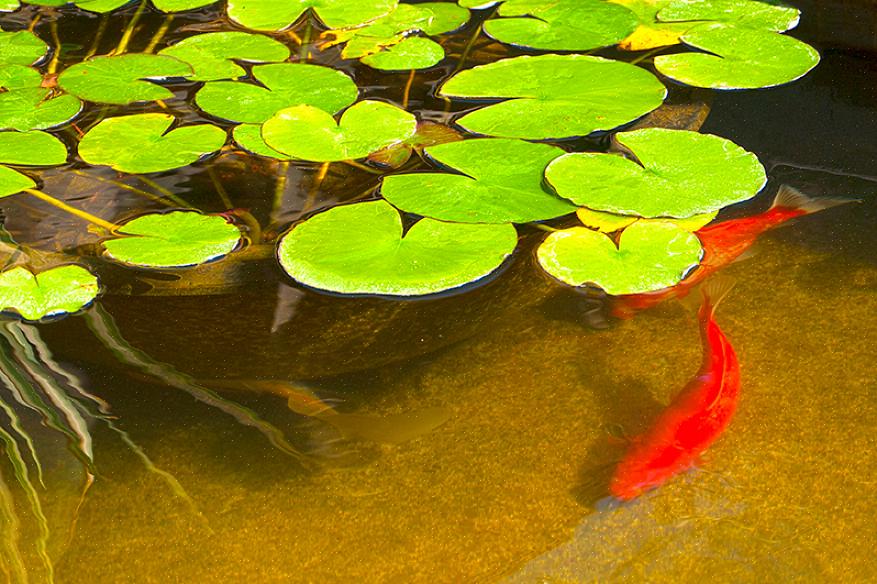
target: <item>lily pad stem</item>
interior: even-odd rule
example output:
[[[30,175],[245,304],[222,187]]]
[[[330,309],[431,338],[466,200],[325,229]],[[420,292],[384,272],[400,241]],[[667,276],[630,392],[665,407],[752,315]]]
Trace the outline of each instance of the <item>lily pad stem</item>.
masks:
[[[257,244],[262,242],[262,228],[258,221],[249,211],[242,209],[235,209],[233,214],[241,220],[247,228],[248,231],[247,236],[252,244]]]
[[[300,61],[305,62],[308,60],[310,55],[309,50],[313,31],[310,19],[307,19],[306,26],[301,41],[299,56]]]
[[[278,167],[277,180],[275,184],[274,194],[271,211],[269,216],[272,224],[274,224],[282,210],[284,197],[286,191],[288,170],[290,165],[289,161],[280,161]]]
[[[193,206],[183,199],[155,182],[141,175],[136,175],[137,179],[161,194],[178,205],[185,208],[194,208]]]
[[[416,74],[416,70],[412,69],[410,72],[407,82],[404,89],[402,101],[402,108],[407,109],[409,101],[410,93]]]
[[[552,227],[541,223],[531,223],[532,226],[543,231],[550,232],[555,232],[559,230],[557,229]]]
[[[94,56],[97,52],[100,44],[106,31],[109,17],[108,13],[101,14],[101,16],[99,25],[94,37],[92,44],[88,52],[82,60],[87,60]]]
[[[647,59],[664,50],[667,47],[659,47],[647,52],[646,52],[639,56],[629,62],[632,65],[636,65],[642,61]]]
[[[323,181],[327,175],[330,164],[329,162],[324,162],[319,168],[315,176],[314,181],[308,193],[308,195],[302,210],[302,214],[307,213],[313,206],[316,200],[316,196],[319,191]]]
[[[102,219],[84,211],[74,208],[44,192],[34,189],[23,189],[23,191],[60,209],[91,223],[99,226],[112,232],[120,228],[120,226]]]
[[[383,174],[383,171],[382,171],[354,161],[352,160],[347,160],[342,162],[343,163],[354,168],[373,174],[378,175]]]
[[[229,197],[227,192],[219,180],[214,168],[210,166],[207,171],[215,190],[219,196],[225,209],[228,210],[232,209],[234,206]]]
[[[170,26],[174,19],[174,14],[168,14],[165,18],[160,28],[156,32],[143,52],[149,54],[153,52],[158,44],[162,41]]]
[[[53,20],[50,24],[50,33],[53,44],[53,53],[52,58],[47,67],[47,73],[51,75],[56,73],[60,57],[61,49],[61,42],[59,37],[57,21]]]
[[[146,0],[140,0],[140,3],[130,22],[128,24],[118,45],[111,54],[117,55],[122,54],[126,52],[135,28],[147,5]]]

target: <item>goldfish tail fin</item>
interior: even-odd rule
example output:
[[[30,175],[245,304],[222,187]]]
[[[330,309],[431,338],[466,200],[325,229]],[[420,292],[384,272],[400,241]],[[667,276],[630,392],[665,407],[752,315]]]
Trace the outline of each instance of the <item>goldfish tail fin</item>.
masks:
[[[717,306],[721,302],[734,286],[736,282],[736,279],[726,276],[715,276],[701,286],[701,293],[705,306],[709,306],[710,313],[714,314]]]
[[[819,198],[811,197],[802,193],[796,189],[787,185],[781,185],[770,209],[784,208],[785,209],[796,209],[802,211],[807,214],[814,213],[822,210],[841,205],[854,202],[863,202],[859,199],[843,198]]]

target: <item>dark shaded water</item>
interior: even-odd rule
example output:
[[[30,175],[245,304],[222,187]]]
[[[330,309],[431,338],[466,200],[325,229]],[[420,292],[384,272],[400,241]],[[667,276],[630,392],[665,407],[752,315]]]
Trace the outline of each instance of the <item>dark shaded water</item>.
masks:
[[[697,369],[700,357],[697,322],[672,302],[600,332],[588,329],[576,295],[542,275],[528,254],[537,233],[498,278],[465,294],[417,302],[340,298],[296,288],[269,262],[219,263],[195,271],[205,277],[187,284],[196,295],[181,297],[179,281],[126,271],[108,275],[115,291],[85,314],[38,326],[2,322],[4,369],[78,396],[86,435],[93,439],[96,480],[83,498],[86,469],[32,413],[19,412],[44,460],[46,489],[38,486],[46,522],[40,522],[4,465],[0,495],[0,521],[34,582],[44,577],[38,546],[45,540],[58,582],[399,581],[638,581],[866,581],[877,577],[874,487],[877,411],[874,393],[877,213],[877,57],[831,48],[816,71],[786,88],[717,94],[703,130],[723,136],[758,154],[772,178],[765,195],[727,216],[764,208],[778,184],[789,183],[812,195],[855,196],[864,202],[803,219],[762,239],[755,257],[726,269],[739,282],[717,317],[739,354],[744,379],[740,409],[727,434],[707,453],[703,466],[626,506],[599,512],[593,508],[624,448],[610,441],[611,434],[640,432]],[[209,391],[207,379],[301,379],[341,412],[383,417],[441,406],[450,412],[450,420],[433,432],[396,446],[349,438],[325,420],[290,411],[283,396],[262,392]],[[226,156],[212,163],[234,202],[279,229],[300,216],[309,198],[314,169],[291,167],[279,204],[270,203],[279,168]],[[48,248],[82,246],[95,241],[38,204],[4,199],[8,228],[22,240]],[[53,190],[92,210],[143,209],[142,200],[113,188],[111,201],[68,172],[56,171]],[[222,211],[204,164],[152,178],[207,211]],[[366,172],[341,166],[327,177],[308,213],[360,194],[378,180]],[[358,69],[351,70],[367,95],[399,92],[406,75],[384,76]],[[439,119],[445,104],[415,89],[411,109]],[[418,75],[419,82],[442,79],[454,66]],[[3,547],[7,572],[15,576],[14,548]],[[466,31],[448,45],[460,55]],[[82,33],[61,28],[62,39]]]

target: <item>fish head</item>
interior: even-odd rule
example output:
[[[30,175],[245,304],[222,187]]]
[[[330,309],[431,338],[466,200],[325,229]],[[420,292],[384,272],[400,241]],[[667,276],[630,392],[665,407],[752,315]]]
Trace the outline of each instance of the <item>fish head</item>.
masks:
[[[610,482],[609,489],[611,495],[622,501],[629,501],[638,497],[644,493],[661,485],[674,474],[674,469],[663,465],[657,465],[636,460],[626,460],[619,464]]]

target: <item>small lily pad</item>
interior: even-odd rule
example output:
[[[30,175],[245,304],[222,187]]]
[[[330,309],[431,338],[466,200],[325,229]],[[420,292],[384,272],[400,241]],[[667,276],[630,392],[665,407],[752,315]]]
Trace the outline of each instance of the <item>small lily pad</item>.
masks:
[[[320,289],[347,294],[374,294],[398,296],[426,295],[452,289],[483,278],[498,268],[514,249],[517,243],[517,232],[511,224],[481,225],[448,223],[427,219],[418,220],[404,235],[400,214],[390,205],[381,200],[336,207],[319,214],[296,226],[281,239],[277,253],[282,267],[291,277],[305,285]]]
[[[280,110],[297,105],[309,105],[333,114],[355,102],[359,92],[352,79],[343,72],[316,65],[296,63],[280,63],[254,66],[252,72],[253,76],[263,87],[243,81],[217,81],[208,83],[196,94],[196,105],[209,114],[230,121],[262,124]]]
[[[106,118],[91,129],[80,141],[79,154],[88,164],[109,166],[121,172],[134,173],[160,172],[191,164],[207,154],[217,151],[224,145],[227,135],[222,129],[206,124],[187,126],[168,131],[174,121],[174,116],[167,114],[152,113]]]
[[[565,152],[559,148],[545,144],[538,144],[512,139],[478,139],[450,143],[427,148],[425,152],[432,159],[460,174],[424,172],[389,176],[384,179],[380,192],[388,201],[402,210],[435,219],[468,223],[520,223],[550,219],[575,212],[575,206],[543,188],[543,174],[548,163]]]
[[[504,102],[478,109],[458,119],[457,123],[471,132],[494,136],[533,139],[563,138],[587,135],[598,130],[609,130],[634,120],[661,105],[666,95],[666,88],[646,70],[626,63],[591,56],[550,54],[535,57],[525,56],[502,60],[460,72],[441,86],[440,95],[471,99],[509,99]]]
[[[117,261],[138,266],[156,268],[186,267],[211,261],[231,253],[239,244],[241,235],[240,230],[220,217],[185,211],[142,215],[122,225],[118,233],[121,237],[103,242],[107,255]]]
[[[331,115],[323,110],[309,106],[298,106],[282,110],[264,124],[262,128],[262,135],[268,146],[289,156],[303,160],[323,162],[349,160],[365,157],[372,153],[409,138],[414,135],[417,125],[416,119],[412,114],[384,102],[364,100],[348,108],[337,123]]]
[[[766,183],[765,171],[756,156],[726,139],[717,136],[688,131],[657,128],[649,128],[616,134],[617,141],[635,155],[641,164],[617,154],[595,153],[573,153],[562,156],[547,166],[545,177],[559,195],[591,209],[626,215],[683,218],[714,211],[755,196]]]
[[[22,131],[37,129],[45,129],[60,125],[72,119],[81,111],[82,105],[78,98],[64,94],[52,98],[51,89],[41,88],[43,77],[37,70],[21,65],[0,65],[0,119],[0,130],[12,129]]]
[[[582,227],[576,227],[551,233],[537,250],[538,260],[543,269],[558,280],[573,286],[596,285],[612,295],[635,294],[658,290],[676,285],[699,263],[702,253],[701,243],[694,234],[672,223],[656,221],[652,222],[636,222],[622,232],[618,246],[605,234]]]
[[[194,81],[208,81],[226,79],[233,79],[246,75],[246,71],[234,61],[239,61],[255,63],[278,62],[287,60],[291,54],[287,46],[265,35],[240,32],[215,32],[191,36],[162,50],[158,54],[174,57],[192,66],[194,74],[190,79]]]
[[[288,28],[309,9],[313,9],[320,20],[329,28],[353,28],[361,26],[389,13],[396,8],[399,0],[229,0],[227,4],[227,13],[230,19],[247,28],[256,30],[277,31]]]
[[[382,48],[377,52],[361,58],[361,62],[375,69],[390,71],[424,69],[432,67],[440,62],[445,56],[444,49],[437,42],[421,37],[409,37],[398,42]]]
[[[67,161],[67,150],[65,145],[56,137],[48,133],[37,131],[27,132],[0,132],[0,163],[16,165],[37,166],[49,166],[63,164]]]
[[[591,210],[584,206],[576,210],[576,214],[581,223],[587,227],[605,233],[613,233],[621,230],[636,222],[662,221],[671,222],[689,231],[693,232],[708,224],[717,216],[718,212],[695,215],[684,219],[647,219],[635,216],[629,216]]]
[[[0,32],[0,64],[31,65],[37,63],[45,57],[49,49],[48,45],[33,33],[29,31],[19,31],[15,32]]]
[[[85,307],[93,301],[99,292],[98,278],[79,265],[66,265],[52,268],[36,274],[23,267],[16,267],[0,273],[0,311],[15,311],[27,320],[35,321],[46,317],[75,312]]]
[[[141,101],[162,100],[172,98],[174,94],[168,89],[155,84],[154,82],[173,78],[190,77],[193,73],[191,66],[184,62],[169,56],[145,54],[123,54],[123,55],[95,57],[72,66],[62,72],[58,78],[58,85],[66,91],[84,100],[100,103],[124,105]]]
[[[601,0],[506,0],[499,6],[498,15],[503,18],[490,19],[484,23],[484,30],[489,36],[501,42],[514,45],[547,50],[582,51],[616,44],[634,31],[639,23],[638,16],[623,6]]]
[[[772,32],[721,25],[698,27],[680,37],[685,44],[706,52],[700,53],[687,53],[659,56],[654,59],[655,68],[662,74],[676,81],[693,86],[727,90],[769,87],[785,84],[800,78],[818,64],[820,57],[814,48],[794,38]]]

